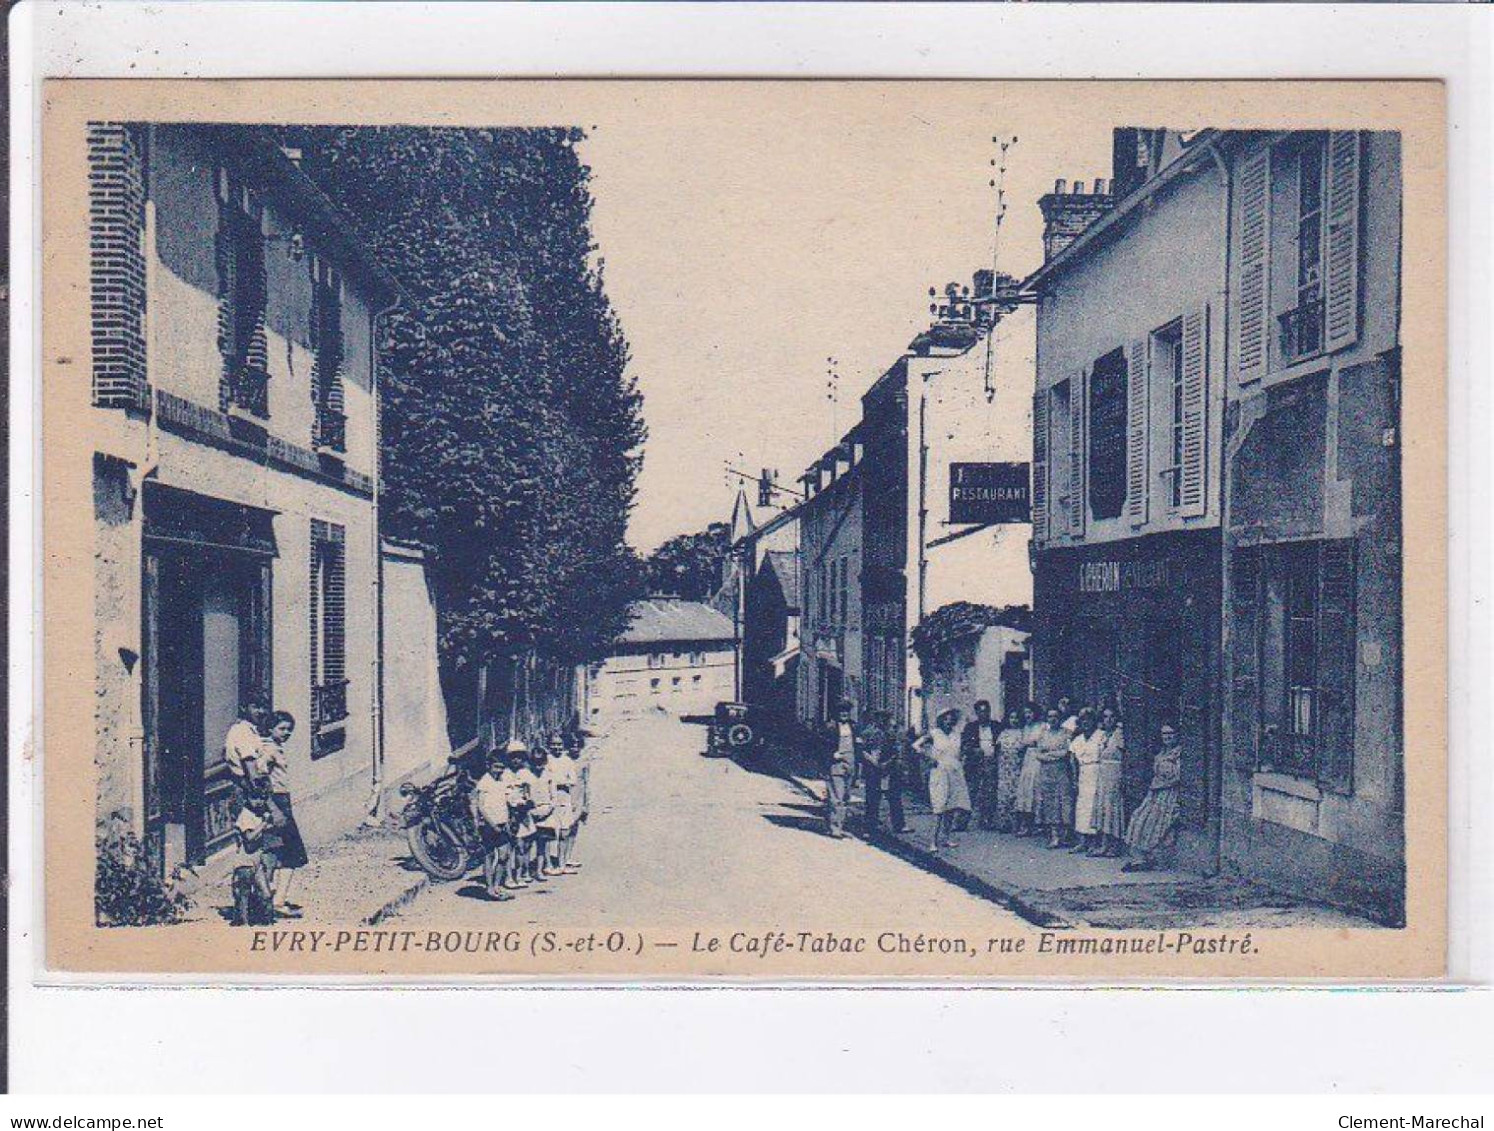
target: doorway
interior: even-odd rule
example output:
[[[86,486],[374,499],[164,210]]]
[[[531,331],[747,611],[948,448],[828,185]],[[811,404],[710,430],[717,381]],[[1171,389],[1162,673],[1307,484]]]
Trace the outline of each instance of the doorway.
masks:
[[[178,864],[198,864],[231,840],[235,812],[233,784],[224,755],[223,738],[237,716],[239,705],[249,699],[268,700],[270,687],[269,560],[224,549],[147,543],[143,608],[145,652],[146,788],[147,840],[166,874]]]

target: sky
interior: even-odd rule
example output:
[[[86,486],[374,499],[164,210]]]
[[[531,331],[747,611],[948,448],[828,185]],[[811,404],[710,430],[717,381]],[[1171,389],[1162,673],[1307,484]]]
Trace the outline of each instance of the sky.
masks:
[[[1041,263],[1041,219],[1036,201],[1059,177],[1083,180],[1110,176],[1111,122],[1100,116],[1054,119],[1039,98],[1002,96],[1015,88],[970,84],[723,83],[629,87],[630,97],[587,108],[594,115],[582,155],[593,168],[594,230],[605,265],[606,288],[628,337],[649,433],[629,540],[645,553],[666,538],[728,518],[738,485],[724,470],[774,468],[788,485],[858,418],[860,396],[928,322],[929,287],[964,281],[992,260],[995,211],[993,136],[1017,136],[1007,158],[1007,215],[1001,232],[1000,268],[1021,277]],[[827,360],[834,356],[840,376],[838,406],[827,399]]]

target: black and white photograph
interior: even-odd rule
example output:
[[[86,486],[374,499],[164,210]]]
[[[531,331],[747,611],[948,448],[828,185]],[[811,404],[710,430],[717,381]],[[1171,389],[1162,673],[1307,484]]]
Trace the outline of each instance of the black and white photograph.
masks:
[[[81,973],[783,978],[1436,976],[1444,964],[1445,741],[1426,655],[1444,629],[1439,569],[1443,483],[1412,466],[1442,426],[1442,89],[1418,83],[1299,83],[1289,93],[1178,83],[414,83],[378,99],[352,80],[314,84],[58,82],[46,90],[44,345],[48,965]]]

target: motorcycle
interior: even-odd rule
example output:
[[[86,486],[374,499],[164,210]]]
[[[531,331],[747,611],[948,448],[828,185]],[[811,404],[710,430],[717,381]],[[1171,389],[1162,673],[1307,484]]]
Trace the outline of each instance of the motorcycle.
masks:
[[[481,840],[471,802],[474,780],[468,769],[459,761],[453,761],[439,777],[424,786],[405,783],[399,791],[406,800],[401,814],[412,856],[432,878],[441,881],[455,881],[466,875],[482,858]]]

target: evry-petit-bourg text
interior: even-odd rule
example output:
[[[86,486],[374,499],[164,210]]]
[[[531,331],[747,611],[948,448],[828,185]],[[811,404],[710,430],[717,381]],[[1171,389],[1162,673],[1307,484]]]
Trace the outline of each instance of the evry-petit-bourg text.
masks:
[[[1261,953],[1251,933],[1166,931],[1118,936],[1065,931],[1051,931],[980,938],[892,930],[865,934],[771,929],[723,933],[693,932],[689,938],[654,936],[618,931],[525,931],[341,929],[261,929],[248,936],[249,952],[272,954],[328,954],[351,953],[392,954],[516,954],[599,953],[640,954],[653,948],[683,950],[698,954],[732,954],[764,958],[780,955],[961,955],[971,957],[1030,954],[1063,957],[1130,955],[1248,956]]]

